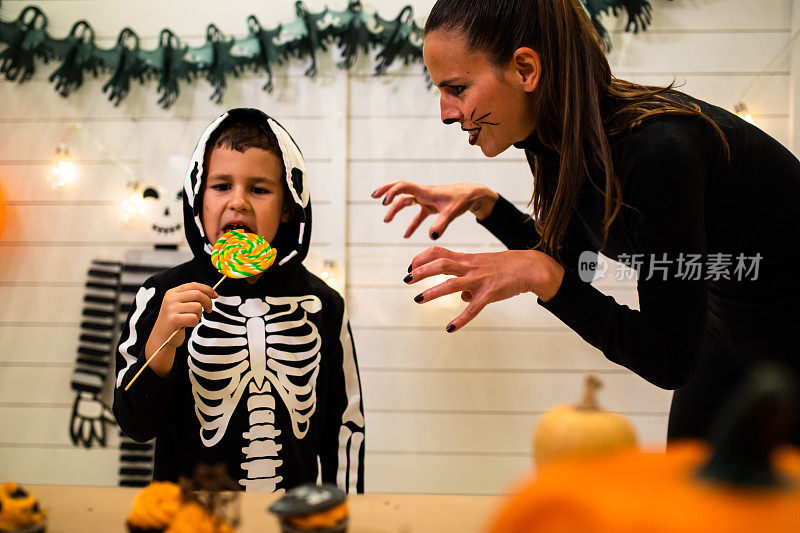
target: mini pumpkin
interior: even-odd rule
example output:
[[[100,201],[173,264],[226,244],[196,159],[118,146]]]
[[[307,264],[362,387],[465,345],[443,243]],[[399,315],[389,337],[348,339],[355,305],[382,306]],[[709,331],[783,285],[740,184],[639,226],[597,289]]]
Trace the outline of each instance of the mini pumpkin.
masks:
[[[596,396],[603,384],[597,376],[591,374],[586,377],[584,395],[581,401],[576,404],[562,405],[555,407],[543,414],[535,430],[533,445],[533,454],[535,465],[539,467],[561,458],[608,452],[622,448],[637,446],[636,433],[630,422],[623,416],[617,413],[600,409]]]
[[[797,411],[797,389],[789,380],[787,372],[766,367],[757,371],[721,413],[709,445],[698,440],[671,444],[666,453],[649,453],[628,449],[604,455],[578,457],[550,464],[522,484],[519,490],[506,502],[491,528],[491,533],[640,533],[750,533],[755,532],[800,533],[800,450],[780,445],[790,434]]]

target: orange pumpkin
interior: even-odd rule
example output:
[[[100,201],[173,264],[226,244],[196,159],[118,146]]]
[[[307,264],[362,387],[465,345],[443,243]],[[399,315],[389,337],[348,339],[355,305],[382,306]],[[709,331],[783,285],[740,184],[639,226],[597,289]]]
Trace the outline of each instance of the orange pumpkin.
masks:
[[[698,441],[674,445],[666,454],[641,452],[634,449],[623,450],[607,456],[583,457],[563,461],[542,469],[536,479],[530,479],[506,505],[492,528],[491,533],[642,533],[707,533],[800,532],[800,450],[786,450],[776,459],[785,476],[793,481],[795,488],[790,490],[742,490],[693,480],[694,473],[708,456],[708,449]]]
[[[769,370],[767,378],[756,376],[723,412],[723,419],[717,423],[712,447],[695,440],[671,445],[666,453],[648,453],[630,449],[607,454],[575,458],[553,463],[542,468],[535,479],[528,479],[503,507],[491,529],[491,533],[641,533],[743,533],[747,532],[800,533],[800,450],[776,445],[791,432],[791,420],[796,414],[797,393],[784,376]]]
[[[533,446],[534,462],[538,468],[555,460],[569,457],[609,452],[617,449],[636,446],[637,441],[635,432],[630,422],[623,416],[617,413],[600,409],[595,395],[602,386],[602,382],[595,375],[591,374],[586,377],[584,396],[580,403],[572,405],[563,405],[552,408],[542,416],[535,430]]]

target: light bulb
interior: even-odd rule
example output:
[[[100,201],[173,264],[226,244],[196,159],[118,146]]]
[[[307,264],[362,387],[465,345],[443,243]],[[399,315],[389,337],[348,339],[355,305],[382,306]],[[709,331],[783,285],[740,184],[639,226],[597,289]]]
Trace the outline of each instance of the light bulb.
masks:
[[[320,274],[320,278],[328,284],[329,286],[338,291],[340,287],[339,279],[339,270],[335,261],[329,259],[325,259],[323,270]]]
[[[138,184],[129,184],[129,192],[127,197],[122,200],[120,208],[120,216],[125,222],[144,214],[146,206],[142,193],[142,191]]]
[[[67,143],[62,143],[57,146],[54,160],[47,177],[47,180],[53,190],[59,190],[74,183],[77,178],[77,167],[75,163],[69,155],[69,149]]]
[[[751,114],[749,113],[747,105],[742,101],[738,101],[734,106],[734,110],[735,114],[744,120],[752,124],[756,124]]]

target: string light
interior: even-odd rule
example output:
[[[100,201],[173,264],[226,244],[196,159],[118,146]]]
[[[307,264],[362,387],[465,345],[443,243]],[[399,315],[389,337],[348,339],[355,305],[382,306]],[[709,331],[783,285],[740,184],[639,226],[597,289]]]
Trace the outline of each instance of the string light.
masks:
[[[749,112],[747,106],[743,101],[738,101],[734,106],[734,111],[736,115],[748,122],[752,124],[756,124],[752,116]]]
[[[145,215],[146,206],[143,195],[143,191],[137,182],[128,182],[128,194],[122,201],[120,207],[120,216],[125,223]]]
[[[339,291],[341,287],[341,282],[339,269],[337,263],[333,260],[329,259],[325,259],[323,269],[319,277],[328,284],[332,289]]]
[[[143,196],[143,190],[140,185],[138,178],[130,166],[121,160],[111,151],[95,136],[83,128],[80,123],[72,123],[64,134],[63,139],[56,147],[56,155],[47,177],[47,181],[54,190],[61,189],[76,182],[78,175],[78,166],[76,160],[70,154],[69,145],[67,141],[76,132],[86,136],[100,152],[106,155],[116,167],[120,169],[128,178],[127,186],[125,195],[121,201],[119,211],[121,219],[125,222],[144,220],[147,206]]]
[[[56,148],[56,154],[51,168],[47,176],[47,181],[53,190],[58,190],[70,185],[74,184],[77,179],[77,165],[69,153],[69,147],[67,143],[59,143]]]

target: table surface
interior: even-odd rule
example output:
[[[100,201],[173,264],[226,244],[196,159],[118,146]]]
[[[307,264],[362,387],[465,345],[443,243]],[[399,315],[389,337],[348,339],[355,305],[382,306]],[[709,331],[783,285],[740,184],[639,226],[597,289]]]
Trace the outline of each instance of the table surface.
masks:
[[[348,496],[350,512],[349,533],[483,532],[500,504],[502,497],[492,496],[423,495],[378,495],[368,494]],[[140,489],[31,485],[26,485],[26,489],[36,496],[48,513],[48,533],[126,532],[124,522],[131,509],[133,498]],[[241,493],[241,511],[242,521],[237,531],[241,533],[280,533],[276,517],[265,510],[278,496],[273,494]]]

